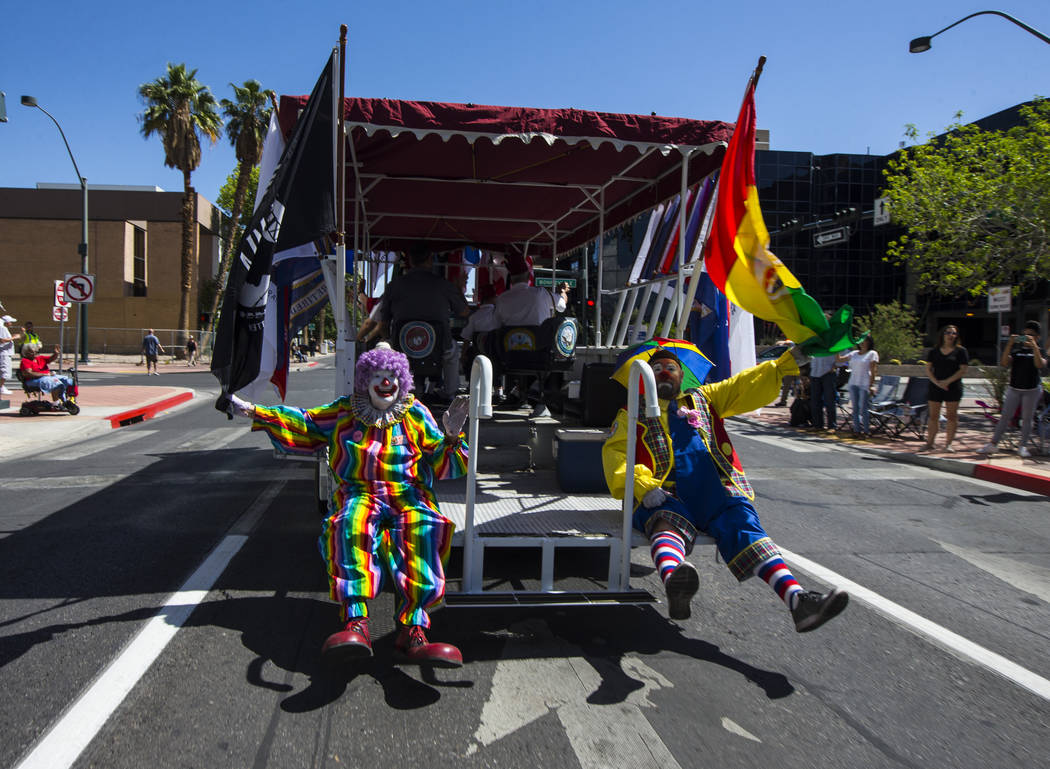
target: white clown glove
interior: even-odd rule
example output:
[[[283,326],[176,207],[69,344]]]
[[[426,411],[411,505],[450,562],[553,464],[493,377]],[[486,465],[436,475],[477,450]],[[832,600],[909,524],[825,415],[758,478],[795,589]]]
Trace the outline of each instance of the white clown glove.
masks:
[[[469,407],[469,396],[465,395],[459,395],[452,402],[442,417],[442,423],[446,437],[455,437],[461,434],[466,419]]]
[[[645,493],[642,499],[643,506],[650,509],[658,506],[664,503],[668,497],[668,495],[662,488],[654,488]]]
[[[791,348],[790,351],[796,363],[800,368],[811,361],[810,357],[803,352],[800,346],[796,345]]]
[[[254,416],[254,404],[249,403],[232,394],[223,393],[219,397],[215,404],[216,409],[227,414],[228,418],[232,419],[234,415],[248,417],[250,418]]]

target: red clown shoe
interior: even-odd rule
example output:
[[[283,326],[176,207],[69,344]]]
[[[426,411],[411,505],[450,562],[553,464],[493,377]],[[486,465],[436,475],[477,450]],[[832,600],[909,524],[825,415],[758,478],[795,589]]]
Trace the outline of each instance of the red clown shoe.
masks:
[[[455,646],[445,643],[432,643],[427,640],[423,627],[418,625],[407,627],[403,625],[395,641],[393,658],[395,662],[406,664],[415,664],[443,668],[458,668],[462,666],[462,656],[460,650]]]
[[[334,660],[339,661],[365,658],[373,656],[367,617],[355,617],[348,621],[344,629],[329,636],[323,645],[322,653],[326,660]]]

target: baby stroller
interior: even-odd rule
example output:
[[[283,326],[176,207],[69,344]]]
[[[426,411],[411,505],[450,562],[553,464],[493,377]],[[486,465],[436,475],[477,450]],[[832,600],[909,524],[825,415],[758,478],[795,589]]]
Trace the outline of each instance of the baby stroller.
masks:
[[[71,381],[71,385],[62,384],[50,393],[46,394],[41,391],[39,384],[32,380],[24,379],[21,370],[16,370],[16,375],[21,384],[27,399],[23,403],[20,409],[21,416],[34,416],[44,413],[50,413],[61,412],[76,416],[80,411],[80,406],[75,402],[79,391],[77,374],[75,369],[67,369],[60,373],[67,375]],[[57,400],[50,399],[57,394]]]

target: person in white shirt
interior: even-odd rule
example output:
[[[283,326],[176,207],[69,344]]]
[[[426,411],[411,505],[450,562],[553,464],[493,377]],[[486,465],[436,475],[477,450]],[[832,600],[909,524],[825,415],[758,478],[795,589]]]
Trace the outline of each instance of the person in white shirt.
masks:
[[[11,334],[6,325],[18,322],[15,318],[9,315],[3,315],[0,319],[0,394],[7,395],[13,394],[11,390],[5,386],[5,381],[12,377],[12,359],[14,351],[14,339],[21,339],[21,334]]]
[[[870,428],[869,404],[873,391],[879,357],[870,335],[861,341],[858,349],[838,356],[838,360],[847,362],[850,369],[848,388],[851,397],[853,430],[854,434],[869,435]]]
[[[511,276],[511,287],[495,299],[496,316],[502,326],[538,326],[554,315],[555,309],[554,301],[550,293],[545,289],[529,285],[529,272],[523,272]]]

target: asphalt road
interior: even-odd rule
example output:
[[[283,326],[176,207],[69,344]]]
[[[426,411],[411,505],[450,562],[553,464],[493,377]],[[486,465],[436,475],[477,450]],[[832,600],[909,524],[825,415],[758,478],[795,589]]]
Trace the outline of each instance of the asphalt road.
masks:
[[[840,617],[815,633],[798,635],[771,590],[754,579],[739,585],[706,546],[692,553],[703,583],[690,620],[670,622],[662,605],[596,609],[447,609],[436,613],[431,637],[459,644],[467,663],[462,670],[436,672],[390,666],[392,597],[385,593],[373,606],[376,659],[354,669],[332,670],[320,664],[319,645],[338,625],[315,546],[318,524],[310,465],[274,459],[266,440],[211,409],[214,380],[205,374],[179,379],[202,397],[161,417],[49,453],[0,463],[0,766],[156,767],[585,767],[1050,767],[1050,523],[1047,499],[813,442],[787,440],[748,426],[734,426],[735,442],[758,495],[758,509],[772,537],[795,558],[796,575],[809,588],[849,579],[868,591]],[[323,402],[331,391],[332,371],[314,369],[294,376],[290,401],[304,406]],[[647,552],[633,553],[635,583],[660,593]]]

